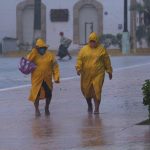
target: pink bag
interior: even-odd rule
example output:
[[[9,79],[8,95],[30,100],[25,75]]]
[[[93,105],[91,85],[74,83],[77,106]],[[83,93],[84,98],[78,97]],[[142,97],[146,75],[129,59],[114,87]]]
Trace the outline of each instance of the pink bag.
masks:
[[[19,69],[23,74],[27,75],[31,73],[35,70],[36,66],[33,62],[30,61],[23,57],[20,59]]]

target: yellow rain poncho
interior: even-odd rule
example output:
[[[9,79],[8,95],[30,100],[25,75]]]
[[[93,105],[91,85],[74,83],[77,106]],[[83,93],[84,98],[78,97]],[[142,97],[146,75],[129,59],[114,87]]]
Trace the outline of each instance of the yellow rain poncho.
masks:
[[[33,48],[31,52],[28,54],[27,59],[31,61],[36,64],[37,67],[36,68],[32,73],[31,76],[31,81],[32,85],[29,98],[30,101],[35,102],[36,99],[38,95],[39,94],[39,99],[43,99],[45,98],[45,94],[44,90],[41,86],[43,81],[45,81],[49,88],[52,90],[53,87],[52,78],[53,77],[55,81],[59,81],[59,67],[55,59],[54,55],[50,52],[46,51],[44,55],[40,55],[37,50],[36,48]],[[36,43],[36,46],[41,47],[47,47],[45,43],[42,39],[38,39]],[[40,92],[40,95],[39,93]]]
[[[110,59],[106,50],[103,46],[99,44],[97,35],[95,34],[97,33],[91,33],[89,37],[89,41],[96,41],[98,45],[96,48],[91,48],[89,44],[85,45],[80,51],[78,55],[77,60],[76,68],[77,72],[80,72],[81,76],[81,90],[85,98],[94,98],[96,95],[96,99],[99,100],[101,99],[101,93],[105,75],[105,71],[108,73],[112,73],[112,69]]]

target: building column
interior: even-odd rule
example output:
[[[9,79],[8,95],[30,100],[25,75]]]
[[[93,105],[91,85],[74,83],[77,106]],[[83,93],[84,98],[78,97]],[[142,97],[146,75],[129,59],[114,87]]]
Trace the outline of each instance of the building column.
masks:
[[[33,39],[34,37],[33,41],[34,41],[38,38],[41,38],[41,34],[42,36],[41,31],[41,0],[34,0],[34,35]]]
[[[130,38],[128,30],[128,1],[126,0],[124,0],[124,28],[122,36],[122,53],[125,54],[129,54],[130,52],[130,47],[129,40]]]

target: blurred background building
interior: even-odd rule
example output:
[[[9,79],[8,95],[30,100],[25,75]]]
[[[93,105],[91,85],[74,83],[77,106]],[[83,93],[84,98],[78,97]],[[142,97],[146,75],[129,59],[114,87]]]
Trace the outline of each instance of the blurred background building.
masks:
[[[88,36],[92,31],[97,32],[99,36],[103,36],[107,42],[110,49],[117,48],[121,48],[118,41],[120,40],[123,31],[124,19],[124,0],[42,0],[41,9],[41,36],[46,40],[50,47],[50,49],[58,49],[59,41],[59,32],[64,32],[65,36],[70,38],[73,40],[73,44],[71,45],[71,49],[77,49],[88,41]],[[9,37],[10,38],[16,39],[17,44],[19,49],[25,47],[29,49],[32,47],[34,35],[34,0],[12,0],[8,1],[4,0],[0,0],[0,17],[1,21],[0,26],[0,41]],[[138,3],[143,4],[143,0],[128,0],[128,30],[130,35],[131,45],[131,51],[136,52],[136,48],[147,48],[148,44],[144,38],[137,40],[136,35],[136,31],[138,26],[144,23],[144,14],[137,11],[136,7]],[[112,42],[112,45],[108,43]],[[113,43],[114,39],[114,45]]]

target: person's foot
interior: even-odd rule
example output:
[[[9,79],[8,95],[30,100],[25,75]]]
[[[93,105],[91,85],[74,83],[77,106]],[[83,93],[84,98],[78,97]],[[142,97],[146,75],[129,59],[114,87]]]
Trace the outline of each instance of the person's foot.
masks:
[[[42,116],[41,115],[40,111],[38,110],[35,111],[35,116],[38,117]]]
[[[48,108],[45,108],[45,115],[48,116],[50,115],[50,112]]]
[[[58,58],[58,60],[62,60],[62,58]]]
[[[69,56],[69,60],[73,59],[71,58],[73,57]]]
[[[88,113],[91,113],[89,114],[93,113],[93,111],[92,107],[88,107]]]
[[[96,110],[94,112],[95,115],[99,114],[99,112],[100,111]]]
[[[87,100],[88,108],[88,113],[91,113],[89,114],[93,113],[93,106],[91,100],[92,99],[85,99]]]

